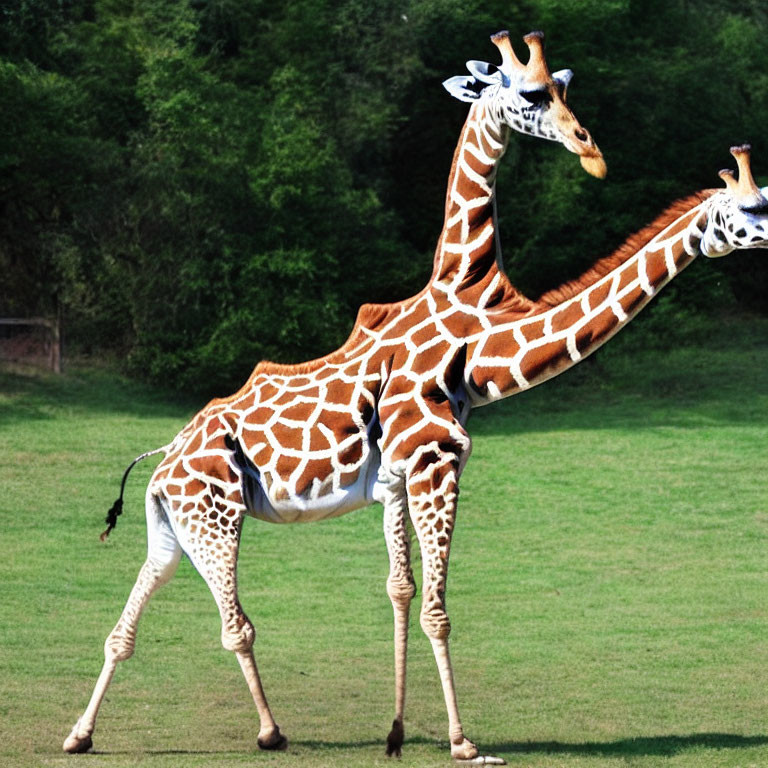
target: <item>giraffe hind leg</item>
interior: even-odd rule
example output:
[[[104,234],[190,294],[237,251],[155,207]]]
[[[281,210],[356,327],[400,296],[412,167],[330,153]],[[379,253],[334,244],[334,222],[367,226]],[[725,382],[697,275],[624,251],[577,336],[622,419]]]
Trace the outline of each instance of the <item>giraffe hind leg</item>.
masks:
[[[180,560],[181,548],[163,508],[157,498],[148,493],[146,500],[146,511],[148,531],[148,553],[120,618],[105,642],[104,651],[105,661],[86,710],[78,720],[63,745],[64,751],[71,753],[85,753],[92,748],[92,737],[98,713],[118,663],[127,659],[133,654],[138,623],[144,609],[154,591],[172,578]]]
[[[260,749],[279,750],[287,748],[287,740],[282,734],[272,715],[261,681],[252,648],[255,636],[254,627],[243,610],[237,595],[237,560],[241,528],[245,510],[241,493],[224,496],[212,483],[206,492],[201,492],[196,515],[198,520],[195,525],[177,526],[181,546],[209,587],[220,613],[222,624],[221,641],[224,648],[234,652],[246,680],[260,719],[260,726],[257,742]]]

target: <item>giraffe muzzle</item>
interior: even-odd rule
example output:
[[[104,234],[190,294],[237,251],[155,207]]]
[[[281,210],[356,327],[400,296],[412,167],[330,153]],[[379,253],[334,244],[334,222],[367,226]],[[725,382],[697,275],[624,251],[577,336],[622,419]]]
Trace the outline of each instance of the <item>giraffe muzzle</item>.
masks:
[[[595,154],[588,155],[584,154],[580,155],[580,162],[585,171],[594,177],[604,179],[607,173],[607,166],[601,152],[596,148]]]
[[[602,153],[587,130],[577,124],[572,133],[572,138],[566,145],[568,149],[579,155],[581,164],[585,171],[596,178],[605,178],[607,171],[607,166],[603,157]]]
[[[595,177],[602,179],[607,175],[607,166],[600,150],[588,130],[583,127],[563,99],[556,98],[554,102],[555,112],[555,123],[562,137],[562,141],[568,150],[578,155],[582,166],[586,172]]]

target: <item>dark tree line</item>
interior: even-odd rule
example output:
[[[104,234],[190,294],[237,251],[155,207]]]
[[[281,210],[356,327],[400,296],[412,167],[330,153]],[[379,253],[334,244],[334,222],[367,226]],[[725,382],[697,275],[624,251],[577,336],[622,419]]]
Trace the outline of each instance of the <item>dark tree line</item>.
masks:
[[[761,0],[581,0],[292,0],[283,4],[258,0],[2,0],[0,15],[0,315],[64,315],[70,349],[118,354],[136,375],[182,386],[222,392],[238,384],[258,359],[301,360],[328,352],[346,337],[360,302],[400,299],[420,289],[431,271],[451,156],[466,110],[439,86],[470,58],[498,59],[488,34],[507,27],[516,39],[534,27],[546,30],[550,65],[575,71],[569,102],[602,147],[610,168],[605,183],[586,177],[574,156],[544,142],[514,137],[499,177],[500,222],[507,269],[516,285],[532,295],[574,276],[681,195],[719,184],[716,171],[732,163],[727,147],[751,140],[757,177],[768,170],[768,82],[764,52],[768,15]],[[768,264],[752,253],[719,263],[695,264],[689,277],[671,286],[666,314],[767,308]]]

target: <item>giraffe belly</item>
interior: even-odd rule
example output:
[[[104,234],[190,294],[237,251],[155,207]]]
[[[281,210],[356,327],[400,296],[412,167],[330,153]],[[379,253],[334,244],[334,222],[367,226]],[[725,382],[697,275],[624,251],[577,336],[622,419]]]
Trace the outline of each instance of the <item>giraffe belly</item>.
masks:
[[[256,482],[245,484],[246,490],[245,496],[249,514],[266,522],[281,523],[312,522],[339,516],[368,505],[374,501],[374,489],[377,483],[380,460],[378,450],[374,449],[369,452],[367,460],[362,464],[354,481],[346,486],[338,486],[318,496],[308,494],[296,495],[283,493],[280,498],[265,490],[258,477],[252,479]]]

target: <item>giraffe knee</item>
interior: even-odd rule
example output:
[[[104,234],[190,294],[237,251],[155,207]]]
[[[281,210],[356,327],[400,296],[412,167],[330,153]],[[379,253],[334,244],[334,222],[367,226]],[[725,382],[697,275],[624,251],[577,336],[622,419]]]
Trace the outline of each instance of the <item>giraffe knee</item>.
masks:
[[[412,578],[405,577],[395,578],[390,577],[387,581],[387,593],[393,603],[400,604],[409,604],[416,592],[416,588]]]
[[[444,610],[432,609],[433,610],[422,611],[420,618],[420,622],[423,632],[431,639],[447,639],[451,631],[451,625],[447,614]]]
[[[255,636],[255,631],[254,627],[248,618],[243,615],[230,625],[223,624],[222,629],[221,640],[223,647],[227,650],[235,652],[244,652],[250,650],[254,644]]]
[[[104,650],[105,658],[112,661],[119,662],[127,660],[133,655],[135,648],[135,632],[128,631],[118,626],[110,633],[105,642]]]

